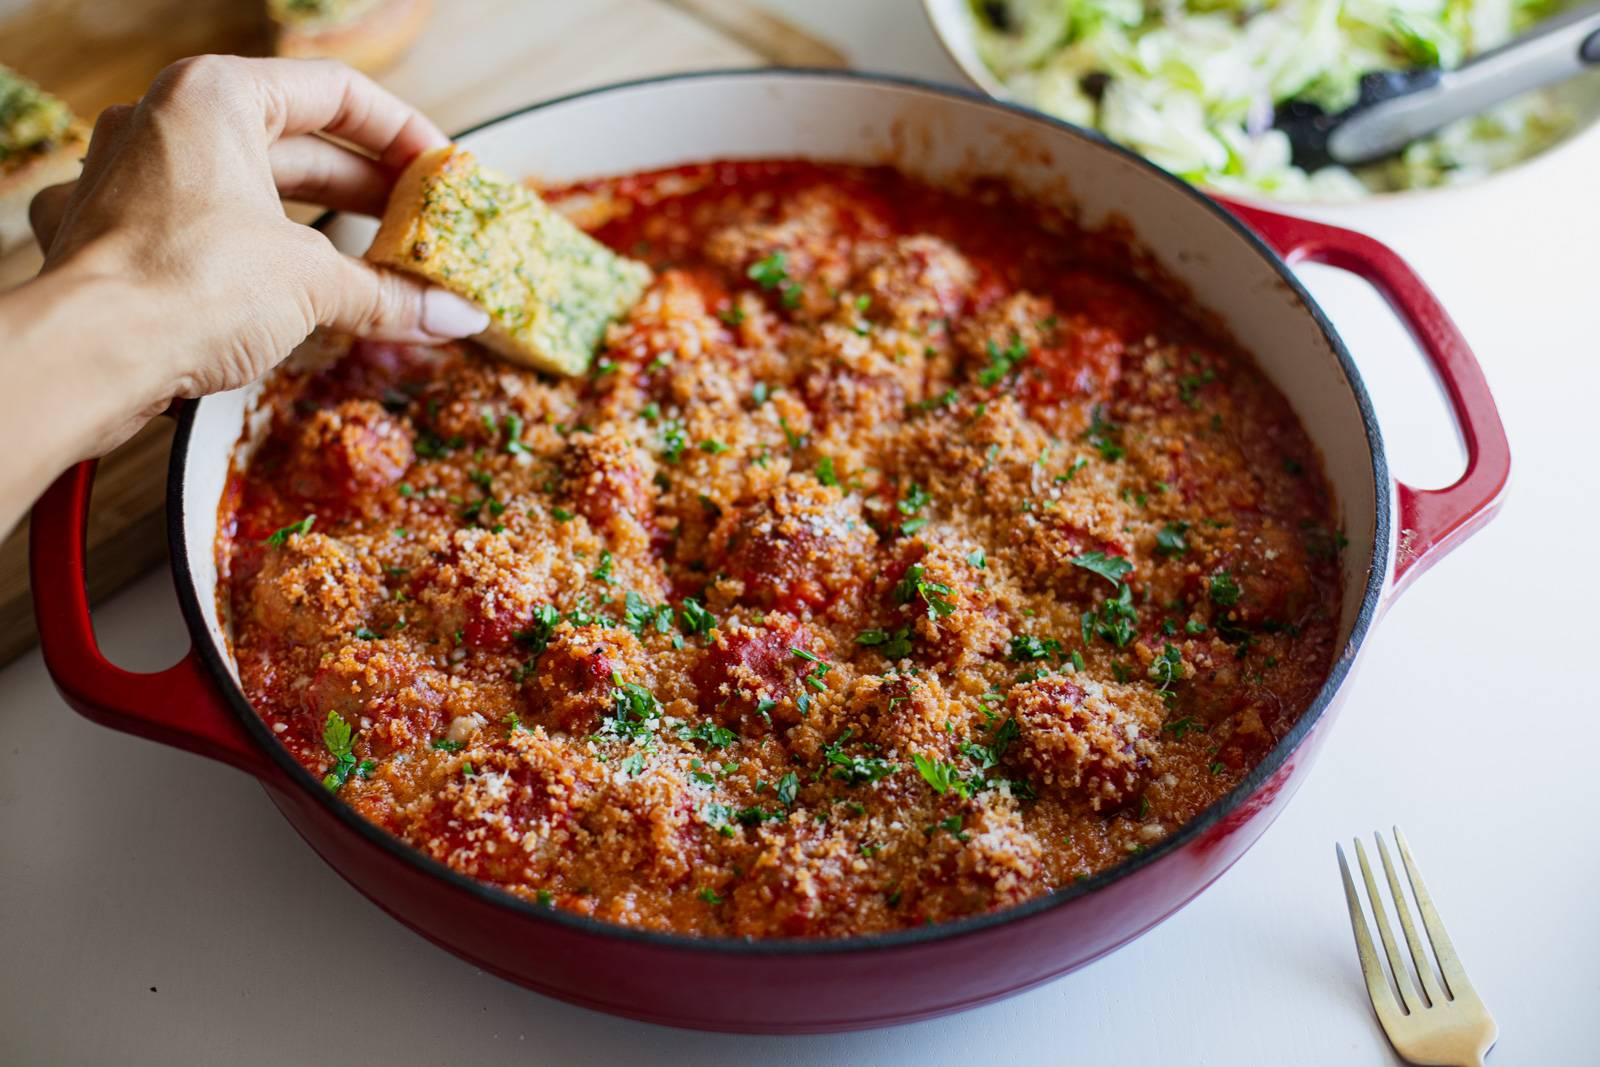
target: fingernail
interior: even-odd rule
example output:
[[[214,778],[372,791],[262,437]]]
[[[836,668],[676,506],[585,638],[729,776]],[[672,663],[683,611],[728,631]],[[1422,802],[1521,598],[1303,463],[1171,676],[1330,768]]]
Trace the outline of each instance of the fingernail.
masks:
[[[462,338],[481,332],[489,326],[489,317],[486,312],[459,296],[443,288],[433,287],[426,291],[423,298],[422,317],[422,328],[430,335],[441,338]]]

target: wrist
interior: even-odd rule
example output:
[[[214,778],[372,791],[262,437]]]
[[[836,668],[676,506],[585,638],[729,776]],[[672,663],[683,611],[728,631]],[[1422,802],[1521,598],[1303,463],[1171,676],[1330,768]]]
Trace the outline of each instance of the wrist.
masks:
[[[0,376],[14,402],[0,430],[0,447],[9,458],[0,481],[0,526],[6,526],[63,468],[110,448],[135,425],[140,414],[160,404],[163,383],[158,368],[139,358],[151,348],[140,340],[136,317],[140,303],[133,288],[90,255],[65,263],[0,296]]]

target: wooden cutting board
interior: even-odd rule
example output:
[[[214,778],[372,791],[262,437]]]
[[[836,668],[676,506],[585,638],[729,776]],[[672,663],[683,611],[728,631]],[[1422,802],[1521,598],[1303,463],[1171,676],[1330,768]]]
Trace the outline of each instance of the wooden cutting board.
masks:
[[[378,80],[424,110],[447,131],[458,130],[539,99],[619,80],[690,69],[766,64],[843,66],[842,54],[742,0],[439,0],[429,31],[410,54]],[[205,52],[264,54],[268,38],[260,0],[0,0],[0,62],[23,72],[66,99],[80,115],[91,117],[110,104],[135,101],[162,67],[181,56]],[[101,463],[90,517],[90,595],[102,597],[164,558],[166,546],[162,508],[170,423],[159,419]],[[26,527],[0,544],[0,665],[35,642],[26,570]],[[41,259],[35,248],[0,259],[0,289],[35,274]],[[291,215],[307,221],[316,211],[292,206]]]

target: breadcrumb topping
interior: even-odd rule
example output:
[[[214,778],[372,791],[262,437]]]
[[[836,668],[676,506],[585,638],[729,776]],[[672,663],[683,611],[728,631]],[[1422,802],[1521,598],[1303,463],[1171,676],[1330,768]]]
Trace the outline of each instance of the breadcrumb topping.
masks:
[[[361,342],[331,368],[284,370],[265,395],[272,426],[227,493],[218,556],[241,676],[253,704],[295,756],[366,817],[437,860],[537,903],[631,925],[724,937],[835,937],[953,920],[1048,894],[1154,845],[1226,793],[1287,731],[1321,685],[1331,660],[1340,595],[1334,510],[1318,457],[1285,401],[1176,291],[1122,244],[985,187],[942,192],[881,170],[777,162],[712,164],[549,192],[551,203],[581,203],[606,245],[651,263],[656,278],[583,379],[554,379],[494,362],[469,344],[434,350]]]

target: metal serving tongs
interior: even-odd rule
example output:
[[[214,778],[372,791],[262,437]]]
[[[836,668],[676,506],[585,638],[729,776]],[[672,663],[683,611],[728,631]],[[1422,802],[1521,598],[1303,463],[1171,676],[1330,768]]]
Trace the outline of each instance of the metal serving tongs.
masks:
[[[1307,101],[1290,101],[1279,107],[1274,124],[1289,136],[1294,164],[1310,171],[1333,164],[1350,166],[1368,163],[1396,154],[1412,142],[1460,118],[1470,116],[1527,91],[1563,80],[1600,65],[1600,3],[1592,3],[1548,20],[1531,32],[1447,72],[1436,69],[1369,73],[1362,78],[1357,103],[1345,110],[1331,115]]]

